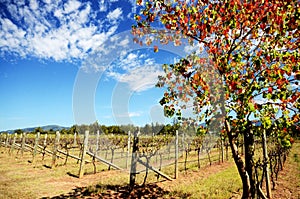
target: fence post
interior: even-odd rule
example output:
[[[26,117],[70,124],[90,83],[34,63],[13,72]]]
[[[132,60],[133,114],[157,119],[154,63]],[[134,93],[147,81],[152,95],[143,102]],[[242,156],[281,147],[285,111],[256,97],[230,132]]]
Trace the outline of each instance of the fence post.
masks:
[[[264,166],[266,177],[265,175],[266,179],[266,184],[267,198],[272,198],[271,189],[270,178],[269,173],[268,162],[269,160],[267,150],[266,134],[266,130],[264,128],[263,132],[262,141],[263,146],[263,150],[264,162],[265,162]]]
[[[60,135],[59,131],[57,131],[56,134],[55,140],[53,148],[52,164],[51,168],[54,168],[56,163],[57,153],[57,151],[59,143]]]
[[[15,143],[16,139],[16,133],[14,133],[13,138],[12,144],[11,147],[10,154],[12,154],[14,150]]]
[[[130,189],[132,190],[134,188],[136,176],[136,169],[138,157],[138,144],[139,140],[138,136],[139,132],[139,127],[134,133],[134,137],[133,141],[132,152],[131,169],[130,174]]]
[[[8,148],[9,142],[9,135],[10,134],[6,133],[5,146],[7,148]]]
[[[224,141],[222,136],[221,138],[221,155],[222,163],[224,163]]]
[[[82,151],[83,149],[81,156],[81,161],[79,171],[79,178],[82,178],[84,174],[84,171],[85,157],[88,146],[88,143],[89,131],[85,131],[84,138],[83,147]]]
[[[77,140],[76,142],[77,137],[76,139],[77,135],[77,133],[75,131],[74,136],[73,146],[76,146],[77,144]]]
[[[47,144],[47,135],[49,134],[45,134],[44,139],[43,146],[45,147]]]
[[[177,179],[178,177],[178,130],[176,130],[175,145],[175,174],[174,178]]]
[[[99,150],[99,138],[100,134],[99,130],[97,130],[96,139],[96,150],[95,154],[97,155]]]
[[[127,150],[126,165],[126,170],[128,167],[129,158],[130,152],[130,145],[131,137],[131,133],[132,132],[128,131],[128,137]]]
[[[25,148],[25,140],[26,134],[24,131],[22,135],[21,149],[21,156],[23,156]]]
[[[38,143],[39,145],[40,132],[37,132],[35,140],[34,148],[33,152],[33,156],[32,163],[34,163],[36,154],[37,153]]]

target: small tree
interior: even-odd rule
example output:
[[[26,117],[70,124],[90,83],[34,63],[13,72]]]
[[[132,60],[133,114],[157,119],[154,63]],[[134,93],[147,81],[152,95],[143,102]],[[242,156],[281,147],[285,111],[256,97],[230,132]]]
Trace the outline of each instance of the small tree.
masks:
[[[198,122],[203,121],[207,124],[218,121],[222,126],[224,135],[228,137],[234,160],[238,169],[243,185],[243,198],[255,198],[257,193],[254,164],[254,134],[252,130],[252,118],[258,119],[265,129],[269,129],[276,120],[280,121],[276,128],[280,131],[294,123],[299,121],[299,87],[300,73],[299,30],[300,24],[299,15],[299,0],[293,0],[284,1],[266,0],[242,1],[238,0],[222,1],[210,1],[206,0],[194,1],[174,1],[151,0],[144,3],[140,15],[136,15],[137,25],[133,26],[132,32],[136,36],[135,40],[140,43],[140,37],[146,37],[146,43],[149,44],[156,39],[165,44],[172,42],[176,45],[180,45],[185,40],[189,41],[190,45],[199,45],[199,50],[182,59],[177,63],[163,66],[166,75],[159,78],[158,86],[167,88],[163,98],[160,102],[164,107],[166,116],[181,116],[181,110],[185,108],[184,102],[192,102]],[[236,140],[240,134],[244,137],[245,151],[245,159],[243,160],[237,149]],[[159,51],[156,45],[153,50]],[[143,1],[138,1],[139,5]]]
[[[40,127],[36,127],[34,130],[34,132],[35,134],[39,132],[42,134],[44,133],[44,130]]]

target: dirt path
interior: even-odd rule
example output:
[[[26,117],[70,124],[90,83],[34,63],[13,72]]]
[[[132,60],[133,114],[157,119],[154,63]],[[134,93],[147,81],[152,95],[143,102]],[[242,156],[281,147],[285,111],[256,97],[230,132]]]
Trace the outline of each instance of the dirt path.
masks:
[[[273,198],[288,199],[300,199],[300,143],[296,144],[295,143],[289,155],[282,171],[279,172],[278,179],[276,182],[275,190],[272,191],[272,194]]]

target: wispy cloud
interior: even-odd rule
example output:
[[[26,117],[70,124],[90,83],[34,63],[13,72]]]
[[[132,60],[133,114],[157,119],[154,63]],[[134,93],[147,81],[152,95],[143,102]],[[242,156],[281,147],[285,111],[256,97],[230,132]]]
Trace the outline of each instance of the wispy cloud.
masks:
[[[116,23],[118,20],[122,15],[122,9],[120,8],[116,8],[116,9],[108,13],[107,17],[109,21],[110,20],[112,23]]]
[[[92,2],[82,2],[75,0],[61,1],[53,1],[49,0],[39,1],[33,0],[28,3],[23,3],[26,1],[18,1],[14,2],[6,1],[1,1],[0,16],[0,55],[3,56],[8,53],[19,55],[23,57],[31,56],[43,59],[52,59],[56,61],[70,61],[74,59],[83,59],[87,57],[89,53],[97,49],[116,32],[118,26],[122,18],[123,12],[121,8],[116,8],[100,19],[96,17],[110,5],[108,3],[102,4],[100,0],[100,9],[93,9]]]
[[[159,69],[155,66],[142,66],[138,68],[137,68],[126,74],[120,75],[119,76],[117,79],[118,81],[123,83],[127,83],[131,91],[139,92],[144,91],[153,87],[154,87],[158,80],[157,77],[163,73],[161,70],[157,70]]]
[[[190,54],[194,52],[202,53],[204,45],[203,47],[203,43],[197,43],[193,45],[187,45],[184,47],[184,51],[185,53]]]
[[[116,62],[112,64],[112,68],[111,66],[106,73],[108,77],[114,78],[117,82],[128,84],[130,91],[139,92],[144,91],[153,87],[154,87],[158,80],[158,75],[162,75],[164,73],[161,69],[161,65],[157,63],[153,58],[149,58],[147,54],[145,54],[138,52],[134,52],[136,53],[131,52],[117,60]]]
[[[138,117],[142,115],[142,113],[140,112],[127,112],[129,113],[119,114],[115,115],[115,117],[121,118],[126,117],[124,118],[131,117]]]

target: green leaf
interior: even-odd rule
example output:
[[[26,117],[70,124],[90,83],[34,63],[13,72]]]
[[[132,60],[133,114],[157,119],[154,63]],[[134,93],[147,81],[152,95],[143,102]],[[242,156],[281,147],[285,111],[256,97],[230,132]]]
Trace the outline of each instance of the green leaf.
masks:
[[[251,112],[255,112],[255,108],[253,103],[249,103],[248,105]]]

